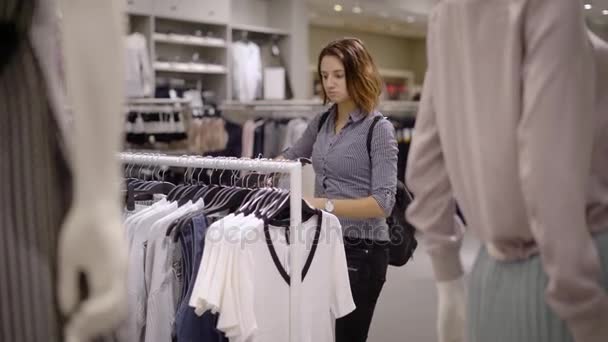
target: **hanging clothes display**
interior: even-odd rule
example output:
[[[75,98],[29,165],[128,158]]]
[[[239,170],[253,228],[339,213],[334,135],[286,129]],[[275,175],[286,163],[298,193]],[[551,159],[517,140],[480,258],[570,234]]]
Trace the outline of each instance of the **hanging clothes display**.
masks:
[[[262,79],[262,66],[260,50],[258,45],[250,41],[235,41],[232,45],[232,64],[233,90],[235,99],[242,101],[251,101],[261,97]]]
[[[125,226],[129,249],[128,297],[129,317],[119,332],[123,341],[210,341],[251,341],[260,342],[289,341],[290,265],[289,261],[290,191],[266,187],[266,175],[253,173],[240,177],[236,172],[229,172],[229,184],[219,185],[214,183],[214,174],[223,172],[201,169],[188,169],[182,178],[185,184],[177,185],[161,180],[142,180],[131,177],[133,166],[127,166],[125,171],[128,176],[125,183]],[[336,216],[308,207],[303,201],[302,208],[302,236],[306,236],[302,257],[302,297],[311,299],[301,304],[306,313],[302,315],[301,340],[332,342],[334,318],[348,314],[354,307],[346,265],[341,227]],[[156,169],[146,174],[141,168],[137,171],[147,179],[162,178],[164,174]]]
[[[134,32],[125,38],[125,51],[126,55],[125,66],[125,87],[127,97],[148,97],[153,95],[154,91],[154,78],[146,39],[142,33]]]
[[[192,117],[188,131],[188,147],[190,153],[198,155],[205,155],[210,152],[224,151],[227,147],[229,136],[226,127],[226,121],[221,117],[221,113],[212,108],[207,108]]]
[[[190,114],[182,107],[176,107],[170,104],[161,104],[159,105],[147,104],[145,105],[130,105],[125,123],[126,141],[131,147],[165,149],[176,145],[185,143],[187,138],[186,123],[186,116]]]

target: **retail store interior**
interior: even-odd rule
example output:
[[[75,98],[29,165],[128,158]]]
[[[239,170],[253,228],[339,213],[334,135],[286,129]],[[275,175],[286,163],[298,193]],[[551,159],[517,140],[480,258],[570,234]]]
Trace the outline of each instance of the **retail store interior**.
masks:
[[[168,0],[159,5],[146,0],[128,0],[132,34],[144,36],[149,54],[141,63],[151,65],[141,69],[148,70],[153,92],[142,94],[148,97],[183,97],[195,90],[193,100],[195,115],[202,104],[203,118],[210,109],[233,126],[257,119],[260,126],[265,119],[274,132],[286,132],[274,125],[291,125],[287,121],[311,118],[323,111],[321,85],[317,69],[318,54],[325,45],[333,40],[346,37],[356,37],[363,40],[375,61],[384,82],[380,111],[395,121],[400,150],[400,179],[404,176],[405,161],[426,68],[426,33],[429,13],[436,1],[418,0],[239,0],[210,1],[194,0],[182,1]],[[424,251],[419,249],[410,263],[403,267],[389,267],[386,283],[376,309],[368,340],[375,342],[437,342],[435,322],[437,304],[431,262]],[[133,141],[128,141],[131,148],[161,150],[165,153],[184,154],[185,150],[198,154],[274,158],[293,138],[286,138],[244,151],[240,139],[237,145],[228,142],[226,151],[213,151],[220,147],[184,144],[192,139],[166,143],[152,143],[141,135],[133,134]],[[608,40],[608,4],[596,0],[591,8],[586,8],[588,24],[599,35]],[[473,238],[467,236],[462,254],[466,266],[469,270],[480,246]],[[305,172],[304,193],[312,193],[314,174]],[[245,45],[255,46],[255,58],[246,58]]]
[[[537,94],[553,91],[552,82],[563,82],[564,99],[554,99],[567,109],[589,100],[571,84],[600,84],[601,80],[572,70],[590,71],[577,60],[579,51],[556,50],[566,38],[591,36],[608,44],[608,0],[572,0],[580,12],[581,32],[558,26],[555,11],[569,24],[578,18],[563,12],[566,0],[538,15],[547,0],[90,0],[2,0],[12,5],[0,7],[0,179],[10,179],[0,187],[0,310],[0,342],[76,341],[153,342],[467,342],[438,335],[467,330],[462,305],[440,304],[440,283],[463,285],[460,298],[483,253],[504,256],[491,248],[503,241],[507,251],[539,248],[521,261],[549,251],[550,257],[563,254],[536,241],[553,234],[540,230],[535,214],[573,210],[569,205],[542,206],[551,199],[504,187],[507,179],[530,176],[526,157],[542,149],[524,150],[527,128],[533,126],[548,139],[555,140],[552,130],[543,130],[530,111],[557,108]],[[478,233],[469,227],[502,215],[499,206],[532,216],[523,237],[500,236],[488,243],[493,227]],[[586,250],[552,268],[562,286],[595,291],[598,284],[569,282],[571,274],[594,276],[596,255]],[[437,262],[439,246],[461,254],[463,272],[455,276]],[[596,210],[585,214],[608,222],[608,179],[599,177]],[[552,303],[568,315],[602,304],[608,313],[606,297],[571,308],[561,302],[580,298],[559,292]],[[541,55],[544,38],[557,54],[543,67],[538,61],[529,68],[525,57]],[[410,214],[419,225],[437,226],[442,217],[454,231],[430,231],[405,221],[409,204],[418,203]],[[557,155],[574,151],[588,136],[577,131],[577,139],[559,141]],[[512,120],[479,114],[490,107],[485,95],[502,105],[496,113],[517,116]],[[488,74],[495,76],[499,96],[467,79],[467,75],[487,82]],[[539,70],[553,71],[527,80],[542,91],[528,94],[523,79]],[[90,306],[75,305],[87,294],[98,300],[105,289],[109,297]],[[482,121],[488,128],[499,121],[514,132],[476,130]],[[463,101],[428,79],[433,78],[458,89]],[[393,259],[396,247],[414,253],[401,263]],[[555,339],[550,342],[608,342],[604,339]],[[494,148],[522,164],[490,157]],[[550,340],[480,340],[470,342],[545,342]],[[448,116],[456,102],[462,122]],[[6,20],[3,7],[22,11]],[[452,126],[480,136],[451,134]],[[90,282],[65,281],[68,272]],[[468,55],[481,45],[499,48]],[[569,174],[560,173],[559,182],[574,183]],[[487,33],[494,29],[504,42],[497,42]],[[592,130],[590,120],[573,128]],[[57,18],[65,32],[50,28]],[[524,50],[530,36],[537,49]],[[430,74],[429,59],[441,66]],[[549,21],[553,29],[535,35]],[[531,109],[508,99],[534,103]],[[435,44],[427,44],[432,31],[438,38]],[[565,39],[554,38],[551,32],[569,34]],[[454,195],[432,202],[454,188]],[[374,263],[378,254],[386,271]],[[570,161],[589,162],[576,154]],[[555,158],[535,155],[550,164]],[[608,151],[607,143],[592,157]],[[413,138],[422,130],[419,147]],[[553,162],[554,169],[572,167]],[[458,323],[440,317],[463,318]],[[462,248],[453,248],[463,235]],[[62,3],[63,13],[51,7]],[[529,203],[542,198],[537,208]],[[444,264],[460,265],[450,258]],[[487,74],[476,75],[477,66]]]

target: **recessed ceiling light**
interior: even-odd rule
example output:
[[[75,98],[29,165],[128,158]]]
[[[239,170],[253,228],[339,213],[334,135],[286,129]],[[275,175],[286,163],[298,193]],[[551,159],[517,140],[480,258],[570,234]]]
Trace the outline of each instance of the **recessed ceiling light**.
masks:
[[[603,10],[602,13],[604,15],[608,15],[608,10]]]
[[[584,7],[585,9],[590,10],[592,9],[592,5],[588,3],[589,4],[585,4]]]
[[[415,17],[411,16],[408,16],[406,19],[407,22],[410,23],[414,23],[416,21]]]
[[[357,6],[354,6],[352,9],[353,13],[358,14],[360,14],[362,11],[361,7]]]
[[[341,12],[343,9],[342,5],[338,4],[335,4],[334,7],[334,11],[339,12]]]

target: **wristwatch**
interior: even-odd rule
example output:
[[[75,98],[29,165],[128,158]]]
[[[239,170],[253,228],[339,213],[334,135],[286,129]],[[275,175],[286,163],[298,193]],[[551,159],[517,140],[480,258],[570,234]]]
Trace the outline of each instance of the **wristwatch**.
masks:
[[[335,209],[333,201],[329,199],[327,199],[325,205],[325,211],[327,211],[329,213],[333,213],[334,209]]]

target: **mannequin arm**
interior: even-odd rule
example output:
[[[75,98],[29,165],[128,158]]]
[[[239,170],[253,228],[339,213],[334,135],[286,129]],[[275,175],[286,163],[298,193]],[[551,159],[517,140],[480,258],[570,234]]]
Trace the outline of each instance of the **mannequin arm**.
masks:
[[[408,220],[418,229],[423,231],[425,246],[430,255],[437,283],[438,295],[438,315],[437,326],[439,342],[464,342],[466,304],[462,265],[459,253],[464,229],[460,226],[460,221],[454,214],[456,210],[455,202],[445,164],[432,101],[432,71],[428,71],[425,81],[421,105],[417,116],[415,132],[408,160],[406,179],[408,185],[414,193],[414,200],[407,209]]]
[[[466,341],[466,298],[465,283],[462,277],[454,280],[441,282],[437,282],[438,298],[438,318],[437,322],[438,342],[462,342]]]
[[[61,232],[59,246],[59,302],[63,313],[70,316],[66,329],[66,341],[84,341],[114,328],[126,312],[126,245],[120,219],[119,183],[120,175],[116,155],[120,145],[123,97],[123,22],[124,9],[122,0],[61,0],[63,42],[69,102],[73,110],[75,127],[71,158],[75,184],[74,202]],[[90,296],[80,304],[78,276],[80,271],[86,275]]]

